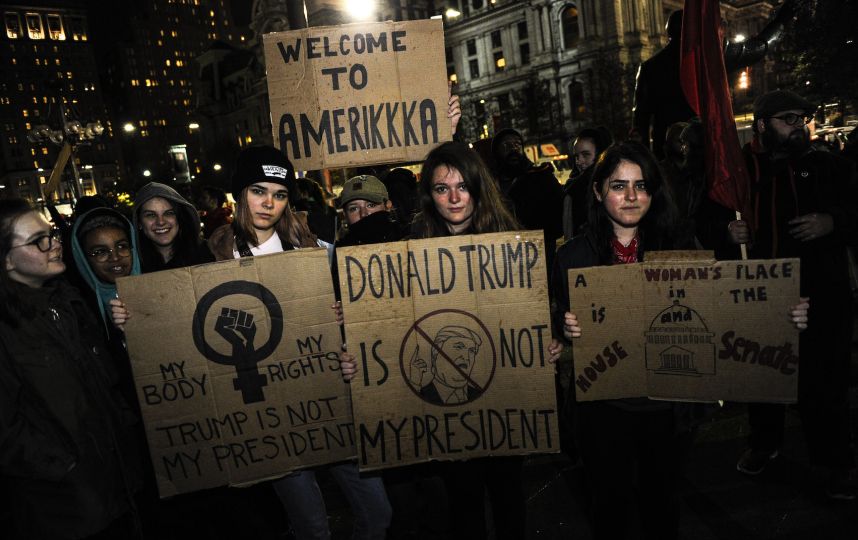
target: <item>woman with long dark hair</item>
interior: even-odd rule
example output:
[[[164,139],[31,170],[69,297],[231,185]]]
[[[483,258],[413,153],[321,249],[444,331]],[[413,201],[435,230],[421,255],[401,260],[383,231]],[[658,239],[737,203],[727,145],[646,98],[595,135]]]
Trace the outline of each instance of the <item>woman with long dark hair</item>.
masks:
[[[140,486],[140,470],[131,427],[138,420],[119,392],[117,376],[102,336],[101,326],[78,292],[61,278],[65,268],[59,236],[42,215],[20,199],[0,200],[0,327],[0,477],[13,521],[11,530],[4,529],[5,538],[85,538],[99,533],[99,538],[133,538],[131,521],[127,519],[134,491]]]
[[[593,516],[595,539],[626,539],[629,529],[640,528],[645,539],[671,540],[678,536],[678,519],[676,489],[684,449],[690,435],[690,427],[677,424],[678,409],[689,405],[638,398],[576,403],[575,411],[577,443],[593,499]],[[576,314],[570,310],[567,269],[640,262],[647,251],[687,248],[676,226],[676,212],[656,162],[650,151],[637,143],[622,143],[609,147],[600,157],[593,168],[588,230],[562,246],[558,251],[552,277],[555,297],[554,322],[555,332],[570,340],[582,335]],[[788,314],[798,328],[806,327],[808,305],[804,299]],[[635,514],[641,522],[639,527],[630,524]]]
[[[419,189],[421,211],[415,218],[412,230],[412,238],[429,238],[467,234],[480,234],[518,230],[518,224],[504,204],[498,185],[486,166],[477,154],[462,143],[450,142],[440,145],[429,153],[422,167]],[[446,486],[450,512],[450,538],[478,540],[487,538],[485,499],[487,492],[491,501],[495,535],[499,539],[520,539],[526,537],[526,503],[522,481],[523,458],[514,456],[471,459],[464,462],[446,462],[435,467]],[[352,354],[343,353],[341,367],[344,377],[352,378],[358,369]],[[550,363],[556,361],[562,346],[554,339],[549,347]]]

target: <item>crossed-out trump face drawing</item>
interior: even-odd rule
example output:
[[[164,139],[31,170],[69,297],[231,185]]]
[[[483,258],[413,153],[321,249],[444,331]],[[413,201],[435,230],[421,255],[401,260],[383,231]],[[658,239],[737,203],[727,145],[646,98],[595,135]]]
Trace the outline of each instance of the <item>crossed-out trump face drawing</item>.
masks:
[[[445,326],[438,331],[432,343],[428,373],[424,361],[419,359],[419,347],[412,359],[412,382],[419,390],[420,396],[427,401],[440,405],[459,404],[471,401],[480,395],[483,390],[475,385],[471,376],[482,341],[481,337],[473,331],[463,326]],[[429,381],[424,380],[431,377]]]
[[[461,388],[467,386],[468,380],[465,375],[470,377],[482,340],[479,335],[467,328],[458,326],[448,326],[443,328],[436,334],[431,354],[431,372],[436,380],[441,383],[453,388]],[[446,357],[438,361],[439,349]]]

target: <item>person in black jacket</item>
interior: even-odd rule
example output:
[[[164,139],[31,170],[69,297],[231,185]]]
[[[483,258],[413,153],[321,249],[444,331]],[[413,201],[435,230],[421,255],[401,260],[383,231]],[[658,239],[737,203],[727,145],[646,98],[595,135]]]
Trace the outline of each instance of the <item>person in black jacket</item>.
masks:
[[[594,535],[597,540],[620,540],[627,537],[630,529],[639,528],[644,538],[654,540],[677,539],[679,522],[676,488],[684,451],[688,447],[689,431],[677,422],[683,405],[643,398],[623,399],[576,403],[576,440],[592,494]],[[552,319],[556,335],[561,335],[569,341],[582,335],[576,314],[570,309],[568,269],[640,262],[647,251],[686,248],[676,228],[676,212],[653,155],[638,143],[622,143],[608,148],[597,161],[592,176],[593,195],[587,231],[563,245],[558,251],[552,276],[555,301]],[[805,326],[807,304],[799,304],[790,314],[796,324]],[[637,514],[641,523],[636,526],[631,518]]]
[[[796,257],[801,261],[801,292],[812,299],[811,317],[814,323],[801,336],[799,347],[801,362],[798,393],[798,404],[812,465],[820,468],[828,477],[822,479],[829,498],[850,500],[856,499],[856,488],[849,472],[855,468],[849,425],[848,387],[852,337],[852,301],[849,280],[847,249],[858,233],[858,210],[855,203],[858,187],[854,163],[828,152],[811,148],[808,126],[816,107],[796,93],[779,90],[760,96],[754,106],[754,128],[757,138],[744,149],[751,180],[752,203],[756,212],[753,221],[732,221],[725,232],[735,244],[751,241],[748,256],[753,259],[765,258]],[[760,474],[769,461],[777,456],[783,440],[784,406],[752,403],[749,407],[750,436],[749,447],[736,465],[739,471],[749,475]]]
[[[640,65],[636,81],[633,112],[633,132],[659,159],[663,159],[663,145],[667,128],[677,122],[688,120],[696,115],[686,100],[680,84],[680,43],[682,31],[683,10],[677,10],[671,14],[666,25],[669,42],[664,48]],[[762,59],[784,37],[786,26],[795,13],[797,3],[793,0],[786,0],[773,18],[758,34],[740,42],[726,44],[724,48],[724,60],[727,73],[731,74]]]
[[[77,539],[99,534],[99,538],[133,538],[134,530],[129,511],[133,506],[132,495],[140,486],[141,473],[132,428],[139,420],[119,393],[118,382],[99,324],[76,290],[61,279],[65,268],[59,236],[42,216],[21,199],[0,200],[0,255],[4,263],[0,271],[0,482],[12,507],[12,529],[3,531],[5,539]]]
[[[572,154],[574,158],[577,174],[571,175],[564,186],[563,217],[563,234],[566,241],[582,231],[587,222],[587,217],[592,168],[600,154],[613,142],[612,134],[604,127],[600,126],[593,128],[584,128],[575,139],[572,145]]]
[[[555,251],[556,240],[563,235],[563,204],[564,190],[554,175],[552,164],[546,163],[535,165],[524,154],[524,142],[520,133],[512,129],[503,129],[495,135],[491,146],[497,182],[503,195],[509,204],[509,209],[524,230],[544,230],[546,260],[550,269]]]

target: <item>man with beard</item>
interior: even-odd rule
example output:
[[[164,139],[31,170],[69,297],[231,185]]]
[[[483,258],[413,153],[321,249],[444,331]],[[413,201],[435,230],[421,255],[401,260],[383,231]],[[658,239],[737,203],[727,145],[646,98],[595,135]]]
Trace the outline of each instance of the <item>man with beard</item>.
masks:
[[[754,105],[754,130],[757,136],[744,150],[751,178],[751,202],[755,212],[752,223],[733,220],[728,226],[728,235],[733,243],[749,242],[750,259],[797,257],[801,262],[801,296],[810,298],[809,325],[799,339],[800,373],[798,387],[798,405],[811,462],[831,499],[850,500],[855,498],[854,472],[855,462],[851,449],[848,398],[849,365],[853,321],[846,248],[856,232],[856,178],[854,164],[832,154],[811,149],[808,125],[816,108],[803,98],[789,91],[774,91],[761,96]],[[736,469],[750,476],[761,473],[769,461],[777,457],[783,438],[785,408],[781,405],[749,404],[750,446],[740,458]]]
[[[508,202],[511,210],[524,229],[544,231],[547,268],[551,268],[557,238],[563,235],[562,217],[564,192],[562,187],[555,177],[550,164],[535,165],[523,154],[523,139],[520,133],[512,129],[502,129],[494,138],[492,144],[492,154],[496,176],[502,191]]]

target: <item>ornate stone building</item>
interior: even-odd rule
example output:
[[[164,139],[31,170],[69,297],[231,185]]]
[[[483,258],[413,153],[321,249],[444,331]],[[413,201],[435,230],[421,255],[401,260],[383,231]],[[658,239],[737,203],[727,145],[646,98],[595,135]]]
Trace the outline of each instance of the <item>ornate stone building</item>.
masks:
[[[620,137],[630,129],[634,79],[638,65],[666,44],[664,25],[671,12],[682,7],[683,0],[531,0],[526,2],[510,0],[454,0],[446,2],[452,10],[445,14],[448,76],[457,83],[456,91],[462,98],[464,110],[463,130],[469,138],[490,137],[501,128],[513,127],[522,131],[528,143],[534,146],[531,156],[542,160],[555,150],[564,153],[569,138],[583,127],[590,125],[605,125]],[[722,11],[732,39],[754,35],[764,24],[774,7],[775,2],[755,0],[722,1]],[[738,104],[747,104],[773,81],[771,59],[765,64],[749,69],[740,89],[738,76],[734,87]]]
[[[634,80],[638,65],[666,44],[664,25],[671,11],[682,7],[683,0],[457,0],[425,1],[387,0],[378,2],[374,20],[402,20],[442,15],[445,22],[447,74],[462,99],[463,115],[460,130],[469,141],[489,137],[506,126],[522,130],[534,159],[563,158],[569,138],[586,125],[606,125],[619,137],[630,129]],[[202,82],[197,111],[214,156],[225,155],[215,141],[241,146],[251,141],[272,141],[261,42],[262,33],[294,27],[339,24],[350,20],[341,2],[307,0],[307,21],[299,11],[302,1],[254,0],[252,16],[254,35],[245,51],[217,44],[197,59]],[[755,35],[768,18],[776,2],[761,0],[732,0],[722,2],[722,12],[729,25],[730,38]],[[740,89],[738,75],[734,87],[737,104],[747,106],[755,94],[773,83],[771,60],[748,70]]]

